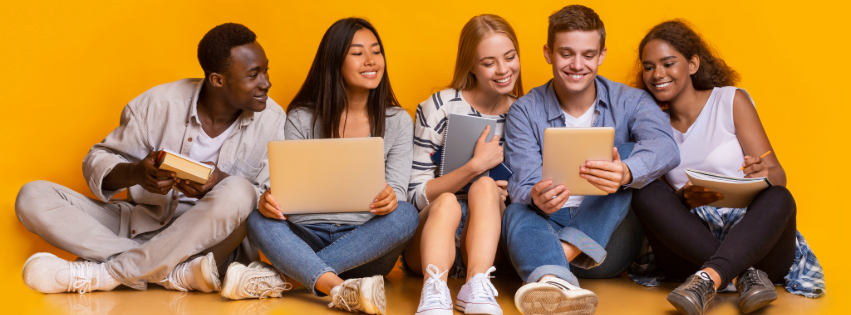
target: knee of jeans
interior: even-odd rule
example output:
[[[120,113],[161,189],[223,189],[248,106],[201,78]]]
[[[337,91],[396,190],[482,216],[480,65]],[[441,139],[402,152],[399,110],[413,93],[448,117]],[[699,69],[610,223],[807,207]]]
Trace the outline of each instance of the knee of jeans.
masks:
[[[217,192],[215,199],[216,203],[211,214],[214,216],[222,218],[229,218],[233,216],[238,216],[240,221],[244,221],[256,207],[257,201],[256,191],[253,185],[245,178],[238,176],[229,176],[220,182],[215,186],[213,191]]]
[[[394,216],[392,222],[401,225],[403,231],[405,231],[406,238],[412,237],[416,231],[419,221],[419,214],[416,208],[412,204],[402,201],[397,203],[397,207],[390,215]]]
[[[460,220],[462,214],[461,211],[461,207],[455,195],[451,193],[444,193],[440,195],[430,204],[429,213],[428,212],[429,217],[433,216],[447,216],[451,218],[456,218]]]
[[[515,224],[526,216],[535,214],[533,209],[527,205],[515,203],[510,205],[506,208],[504,212],[502,221],[503,225],[503,231],[508,231],[512,224]]]
[[[37,180],[24,184],[18,194],[16,199],[15,208],[16,214],[22,224],[29,230],[32,223],[33,224],[39,224],[42,220],[44,218],[45,212],[38,208],[39,202],[37,201],[44,199],[49,186],[54,184],[50,182],[41,180]]]

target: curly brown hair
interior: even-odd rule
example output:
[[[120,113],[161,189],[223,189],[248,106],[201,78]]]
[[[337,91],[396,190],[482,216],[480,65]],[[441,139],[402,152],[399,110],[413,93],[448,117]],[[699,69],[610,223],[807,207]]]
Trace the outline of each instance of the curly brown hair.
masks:
[[[646,44],[652,40],[657,39],[665,41],[687,58],[697,55],[700,61],[700,65],[696,73],[691,76],[693,87],[698,90],[707,90],[715,87],[734,86],[739,82],[740,78],[739,74],[725,63],[699,34],[690,27],[688,22],[680,19],[676,19],[659,24],[652,28],[639,44],[637,65],[635,70],[633,86],[642,89],[647,90],[643,77],[642,55]]]

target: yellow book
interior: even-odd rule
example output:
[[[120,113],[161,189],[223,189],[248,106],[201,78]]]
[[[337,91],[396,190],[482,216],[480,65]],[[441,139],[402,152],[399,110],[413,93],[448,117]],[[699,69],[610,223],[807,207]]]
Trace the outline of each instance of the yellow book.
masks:
[[[189,180],[202,184],[206,183],[215,167],[207,164],[201,163],[190,158],[167,149],[163,149],[160,153],[155,164],[160,169],[174,172],[178,178]]]

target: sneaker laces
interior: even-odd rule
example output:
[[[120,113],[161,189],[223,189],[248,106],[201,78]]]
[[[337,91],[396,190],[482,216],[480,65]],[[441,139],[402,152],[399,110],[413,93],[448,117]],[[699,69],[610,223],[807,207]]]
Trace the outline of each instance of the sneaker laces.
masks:
[[[71,278],[68,287],[67,292],[78,292],[81,294],[95,290],[92,288],[95,270],[97,263],[85,261],[76,262],[69,262],[69,273]]]
[[[260,299],[271,297],[276,294],[280,296],[283,292],[291,289],[292,285],[284,280],[282,284],[276,285],[272,284],[277,276],[278,274],[274,275],[251,278],[245,287],[245,291],[255,296],[259,296]]]
[[[484,299],[491,300],[493,296],[498,296],[497,290],[489,279],[495,278],[489,275],[496,270],[492,265],[482,276],[476,275],[472,279],[471,287],[471,291],[470,295],[472,300],[479,299]]]
[[[184,292],[188,292],[190,289],[190,287],[187,282],[188,282],[185,275],[189,270],[190,262],[184,262],[175,267],[173,271],[167,275],[165,279],[159,282],[168,288]]]
[[[343,306],[345,306],[345,310],[352,312],[352,309],[349,302],[355,306],[359,305],[359,290],[357,285],[353,285],[356,279],[350,279],[341,284],[337,295],[333,297],[332,302],[328,304],[328,308],[335,307],[335,306],[339,309],[344,309]]]
[[[705,278],[701,275],[695,275],[696,278],[701,279],[698,281],[693,281],[689,282],[687,287],[683,289],[683,290],[695,293],[696,295],[701,296],[706,293],[710,291],[715,292],[714,284],[712,282],[711,277],[708,281],[706,278],[709,278],[708,273]]]
[[[760,279],[759,272],[755,270],[749,270],[745,272],[745,277],[744,282],[746,285],[751,287],[756,286],[760,286],[764,285],[763,281]]]
[[[448,270],[441,273],[436,266],[429,264],[426,269],[426,270],[430,276],[426,282],[423,289],[424,293],[421,297],[421,305],[430,305],[437,304],[443,306],[447,306],[451,304],[446,298],[446,294],[444,294],[444,285],[442,285],[442,280],[440,279]]]

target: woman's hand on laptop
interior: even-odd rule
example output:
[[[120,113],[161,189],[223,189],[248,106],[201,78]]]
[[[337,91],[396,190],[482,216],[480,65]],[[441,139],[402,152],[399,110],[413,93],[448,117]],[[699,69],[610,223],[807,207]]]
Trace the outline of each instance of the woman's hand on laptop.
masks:
[[[587,161],[585,166],[580,168],[580,176],[596,187],[608,193],[615,193],[622,185],[626,185],[632,181],[631,173],[627,165],[622,162],[616,148],[613,148],[613,162],[601,161]]]
[[[392,188],[385,181],[385,187],[378,195],[370,206],[370,212],[379,215],[385,215],[390,213],[395,210],[397,206],[397,202],[396,195]]]
[[[258,203],[258,211],[266,217],[273,219],[286,220],[286,217],[281,213],[279,205],[274,198],[271,193],[271,189],[266,191],[262,194],[260,199]]]

